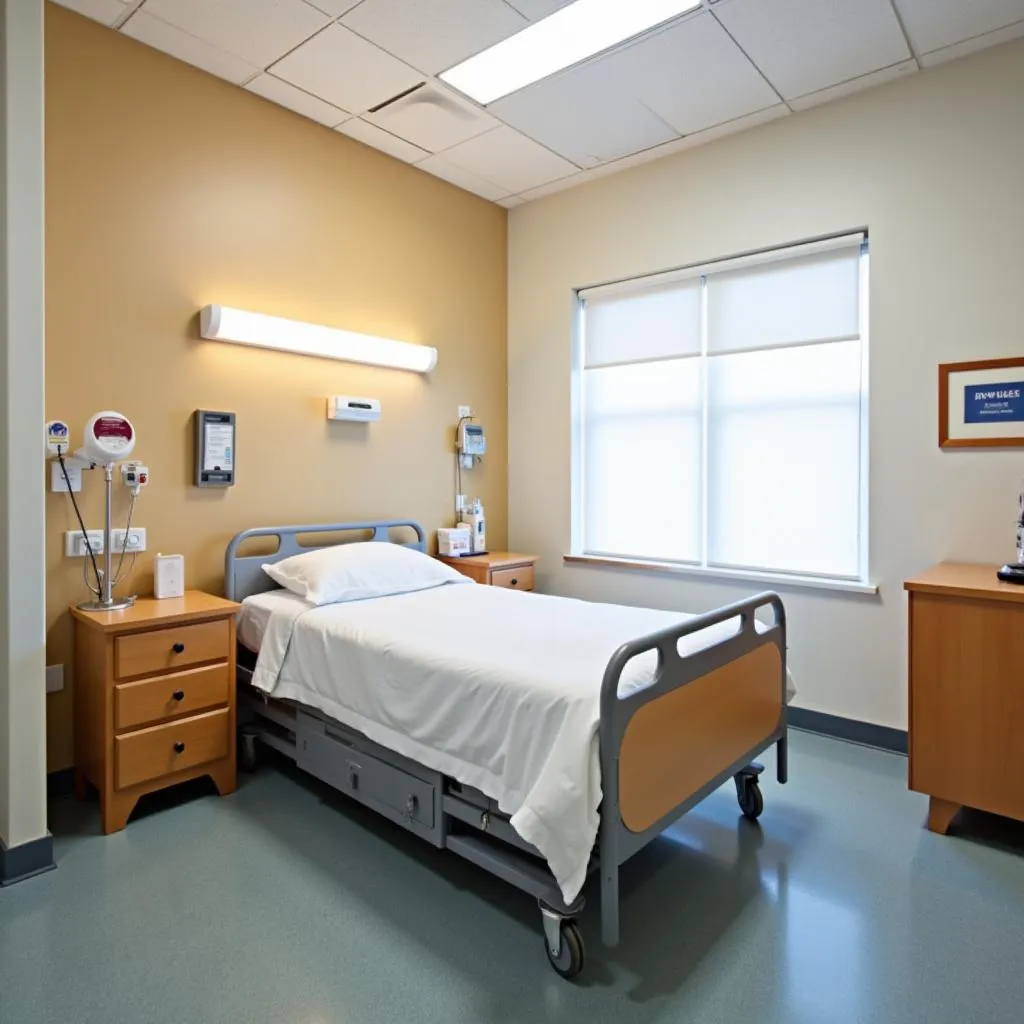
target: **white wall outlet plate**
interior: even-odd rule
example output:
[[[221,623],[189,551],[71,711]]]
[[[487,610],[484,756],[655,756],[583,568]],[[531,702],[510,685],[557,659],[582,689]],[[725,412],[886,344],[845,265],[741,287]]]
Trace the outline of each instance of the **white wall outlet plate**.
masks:
[[[125,529],[113,529],[111,537],[113,554],[120,554],[122,549],[127,553],[134,553],[146,551],[146,528],[132,527],[128,532],[127,545],[125,541]]]
[[[51,492],[68,492],[68,487],[59,462],[55,459],[51,464]],[[82,467],[66,460],[65,465],[68,477],[71,483],[71,491],[80,492],[82,488]]]
[[[64,690],[64,668],[63,664],[59,664],[46,667],[45,675],[46,693],[55,693]]]
[[[65,557],[87,557],[88,552],[85,540],[80,530],[70,530],[65,532]],[[94,555],[102,553],[103,549],[103,530],[89,530],[88,534],[91,547]]]
[[[461,419],[472,416],[472,410],[470,406],[466,405],[459,405],[457,414],[459,419]]]

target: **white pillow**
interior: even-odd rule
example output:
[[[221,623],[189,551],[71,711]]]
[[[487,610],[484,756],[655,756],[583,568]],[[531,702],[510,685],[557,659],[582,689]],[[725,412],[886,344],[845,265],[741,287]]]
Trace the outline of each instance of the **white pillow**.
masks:
[[[413,592],[452,583],[474,582],[446,564],[414,549],[391,543],[369,541],[319,548],[261,567],[276,583],[316,606]]]

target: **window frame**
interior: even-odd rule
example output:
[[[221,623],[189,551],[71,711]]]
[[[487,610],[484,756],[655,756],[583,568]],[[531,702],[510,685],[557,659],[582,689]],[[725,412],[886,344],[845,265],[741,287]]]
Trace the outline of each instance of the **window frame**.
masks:
[[[775,584],[873,594],[879,589],[870,579],[870,447],[869,443],[870,273],[870,250],[868,229],[858,229],[754,251],[735,256],[573,289],[571,392],[570,550],[563,557],[564,563],[638,569],[716,579],[750,580]],[[824,575],[802,572],[709,564],[708,559],[708,366],[713,355],[708,352],[707,275],[809,255],[860,241],[858,268],[860,360],[858,462],[858,570],[856,575]],[[698,510],[701,557],[699,562],[629,556],[584,549],[584,467],[586,462],[584,416],[585,301],[588,292],[656,283],[700,277],[701,283],[701,366],[702,386],[700,469],[702,492]],[[809,342],[815,346],[841,340],[830,338]],[[778,350],[791,345],[765,346],[766,350]]]

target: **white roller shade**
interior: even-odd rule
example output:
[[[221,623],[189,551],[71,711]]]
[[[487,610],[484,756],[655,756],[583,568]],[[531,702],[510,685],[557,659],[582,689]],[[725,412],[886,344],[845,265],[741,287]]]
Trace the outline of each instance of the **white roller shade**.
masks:
[[[701,458],[701,367],[699,357],[588,370],[583,377],[583,548],[592,553],[695,562],[700,558]]]
[[[860,336],[860,240],[855,240],[844,247],[716,272],[712,269],[707,274],[708,352],[712,354],[823,341],[833,341],[856,338]]]
[[[716,356],[709,360],[708,399],[708,564],[852,578],[858,575],[860,550],[861,416],[861,350],[859,340]]]
[[[699,278],[689,278],[651,286],[626,288],[621,286],[587,292],[582,295],[585,313],[584,350],[584,366],[588,368],[700,354],[701,348],[700,326],[701,290]]]

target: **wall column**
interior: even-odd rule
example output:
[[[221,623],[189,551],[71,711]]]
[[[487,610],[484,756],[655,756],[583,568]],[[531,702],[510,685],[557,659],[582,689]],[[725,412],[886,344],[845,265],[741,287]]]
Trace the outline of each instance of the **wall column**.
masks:
[[[0,0],[0,885],[13,882],[53,866],[52,841],[46,829],[45,721],[44,393],[44,325],[43,0]]]

